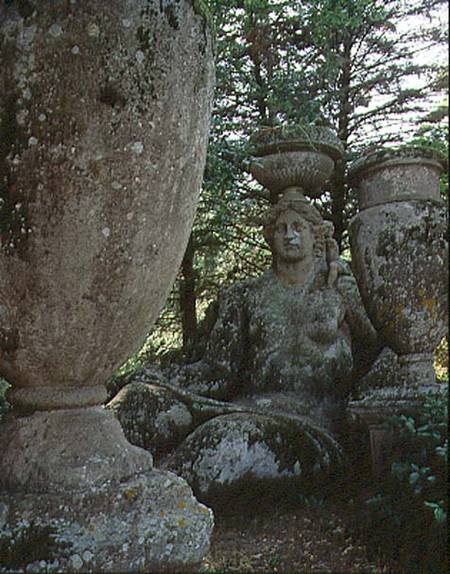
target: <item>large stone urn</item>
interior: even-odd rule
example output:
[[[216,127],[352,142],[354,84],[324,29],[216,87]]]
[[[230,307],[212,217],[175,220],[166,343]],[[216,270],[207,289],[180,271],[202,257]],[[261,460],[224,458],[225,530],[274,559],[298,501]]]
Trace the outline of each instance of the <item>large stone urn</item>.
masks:
[[[351,404],[351,409],[365,418],[371,429],[375,467],[380,467],[379,462],[385,459],[392,437],[388,431],[387,417],[396,413],[412,413],[428,393],[436,389],[433,361],[433,352],[447,331],[448,299],[448,263],[447,210],[439,196],[439,179],[444,167],[443,159],[434,151],[420,148],[405,148],[394,151],[380,151],[359,160],[350,168],[350,177],[359,190],[360,212],[354,217],[349,226],[352,254],[352,264],[364,303],[374,325],[386,342],[399,355],[399,368],[395,386],[366,390],[361,398]]]
[[[335,162],[343,156],[343,148],[342,144],[333,131],[328,128],[316,126],[295,126],[289,128],[279,127],[262,129],[252,137],[252,143],[255,147],[254,156],[250,169],[252,176],[270,192],[272,203],[276,203],[280,196],[286,189],[294,187],[298,188],[306,195],[312,198],[318,198],[322,193],[322,186],[331,175],[335,167]]]
[[[207,548],[213,520],[208,510],[196,502],[185,482],[172,475],[153,471],[151,455],[127,443],[116,419],[101,406],[106,394],[103,381],[139,346],[161,309],[184,252],[193,219],[204,164],[212,96],[213,71],[211,38],[204,14],[197,13],[189,0],[91,0],[71,2],[10,2],[0,10],[0,241],[0,374],[13,385],[8,398],[15,409],[0,427],[0,488],[0,526],[3,536],[33,537],[39,529],[52,536],[61,569],[103,571],[157,571],[164,568],[181,569],[200,561]]]
[[[443,169],[443,162],[437,153],[425,149],[408,148],[390,152],[378,152],[353,165],[350,175],[358,183],[360,196],[360,213],[354,217],[350,225],[352,261],[365,305],[375,326],[400,358],[402,380],[405,386],[424,385],[434,382],[433,352],[446,332],[448,301],[448,264],[447,211],[439,195],[439,177]]]

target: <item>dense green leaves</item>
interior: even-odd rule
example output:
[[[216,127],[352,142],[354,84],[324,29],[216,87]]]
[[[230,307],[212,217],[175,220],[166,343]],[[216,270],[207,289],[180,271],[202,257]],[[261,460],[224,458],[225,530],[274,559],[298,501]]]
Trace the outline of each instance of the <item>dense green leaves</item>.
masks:
[[[371,544],[390,556],[396,558],[402,571],[414,573],[438,573],[447,571],[447,542],[446,525],[448,509],[447,487],[448,431],[448,389],[443,385],[441,390],[427,399],[422,406],[417,408],[414,415],[396,417],[392,420],[395,440],[395,459],[391,466],[391,473],[376,484],[377,492],[366,501],[365,526]]]

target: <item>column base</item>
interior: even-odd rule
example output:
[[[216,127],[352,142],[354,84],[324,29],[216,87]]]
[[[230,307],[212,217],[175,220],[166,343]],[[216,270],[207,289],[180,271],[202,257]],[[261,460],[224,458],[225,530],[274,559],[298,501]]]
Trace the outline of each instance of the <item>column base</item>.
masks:
[[[17,571],[144,572],[187,571],[199,564],[208,550],[213,524],[212,512],[193,497],[191,489],[184,480],[171,473],[153,469],[151,454],[128,443],[116,419],[101,407],[60,411],[38,412],[26,417],[9,417],[0,427],[0,486],[0,546],[2,557],[2,567]]]
[[[14,412],[6,416],[0,427],[0,490],[30,493],[65,493],[69,491],[95,487],[107,481],[123,481],[135,475],[151,470],[153,466],[152,456],[144,450],[133,446],[126,440],[120,425],[114,417],[101,406],[96,407],[45,411],[38,411],[26,416],[15,416]]]
[[[122,483],[105,483],[95,488],[53,495],[19,494],[0,495],[0,545],[3,559],[11,562],[1,564],[10,571],[69,572],[177,572],[188,571],[199,565],[208,550],[213,521],[211,510],[197,502],[186,482],[172,473],[153,470],[148,474],[136,476]]]

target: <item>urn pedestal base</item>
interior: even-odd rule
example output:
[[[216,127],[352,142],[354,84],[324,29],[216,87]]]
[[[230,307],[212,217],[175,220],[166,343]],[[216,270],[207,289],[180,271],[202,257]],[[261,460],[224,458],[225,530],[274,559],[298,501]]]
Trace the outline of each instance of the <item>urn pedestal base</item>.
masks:
[[[414,386],[396,386],[379,388],[366,391],[360,399],[349,402],[349,408],[350,412],[360,418],[367,427],[369,432],[370,450],[372,465],[372,472],[374,477],[377,481],[390,472],[391,465],[395,458],[395,450],[398,442],[392,418],[401,415],[413,416],[418,413],[426,399],[439,391],[439,386],[435,384],[423,384]]]
[[[3,423],[0,444],[2,459],[0,463],[0,535],[1,545],[10,549],[4,559],[10,562],[1,566],[19,570],[100,572],[181,571],[191,569],[200,562],[208,550],[213,523],[212,512],[196,500],[186,482],[172,473],[152,469],[152,458],[149,452],[128,444],[116,419],[101,407],[94,408],[39,412],[23,417],[11,417]],[[18,557],[20,545],[26,548],[26,556]]]
[[[432,353],[420,353],[415,354],[399,355],[399,372],[398,374],[401,385],[407,386],[424,388],[436,384],[436,376],[434,368],[434,357]]]

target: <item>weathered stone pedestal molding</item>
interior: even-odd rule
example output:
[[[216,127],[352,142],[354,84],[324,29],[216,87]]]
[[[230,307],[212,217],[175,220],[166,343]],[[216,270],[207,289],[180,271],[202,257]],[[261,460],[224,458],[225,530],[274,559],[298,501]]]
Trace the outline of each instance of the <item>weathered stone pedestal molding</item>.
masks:
[[[387,415],[409,411],[422,401],[425,394],[436,389],[433,361],[433,352],[447,331],[448,301],[448,268],[447,211],[439,195],[439,177],[444,167],[443,159],[434,151],[420,148],[405,148],[394,151],[381,151],[358,161],[352,166],[350,174],[359,189],[360,211],[350,223],[350,232],[353,269],[358,281],[363,300],[373,323],[392,349],[399,355],[399,373],[397,383],[394,387],[366,391],[360,400],[353,403],[352,408],[366,419],[379,440],[390,442],[388,426],[379,434]],[[380,452],[379,446],[374,446],[375,451]]]
[[[212,513],[196,501],[186,483],[172,474],[152,470],[152,455],[128,444],[114,415],[103,410],[105,378],[137,348],[160,311],[181,260],[192,224],[204,164],[212,96],[213,71],[211,37],[204,18],[195,12],[190,1],[88,0],[81,2],[13,2],[0,10],[1,69],[0,74],[0,374],[14,385],[8,398],[15,409],[0,427],[0,537],[25,537],[45,531],[54,544],[55,569],[90,571],[138,571],[181,570],[200,562],[208,547],[212,524]]]

